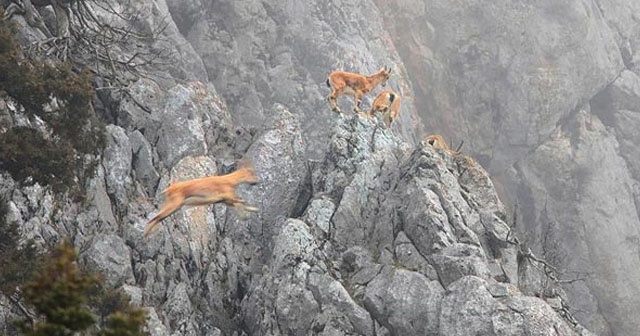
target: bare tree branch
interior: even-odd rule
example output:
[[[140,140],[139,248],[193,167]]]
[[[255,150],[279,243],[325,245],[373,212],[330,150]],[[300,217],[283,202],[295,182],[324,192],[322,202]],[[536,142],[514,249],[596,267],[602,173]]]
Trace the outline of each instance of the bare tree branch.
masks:
[[[19,288],[16,288],[16,290],[12,295],[8,296],[7,296],[13,305],[18,308],[18,309],[26,319],[30,322],[31,326],[35,326],[35,314],[34,314],[27,309],[22,303],[21,296],[21,292]]]
[[[79,67],[89,66],[96,75],[106,81],[105,87],[124,87],[141,77],[148,77],[147,72],[155,66],[169,64],[168,60],[172,52],[167,49],[153,50],[153,44],[162,41],[161,36],[170,23],[166,18],[148,32],[140,32],[138,28],[141,21],[145,20],[144,13],[115,8],[109,1],[95,0],[23,0],[22,4],[13,1],[7,8],[5,19],[17,14],[23,14],[30,25],[42,31],[48,38],[38,42],[34,47],[30,47],[25,50],[29,56],[36,58],[40,57],[53,58],[63,61],[67,59]],[[55,36],[50,33],[36,8],[52,6],[56,20],[56,32]]]

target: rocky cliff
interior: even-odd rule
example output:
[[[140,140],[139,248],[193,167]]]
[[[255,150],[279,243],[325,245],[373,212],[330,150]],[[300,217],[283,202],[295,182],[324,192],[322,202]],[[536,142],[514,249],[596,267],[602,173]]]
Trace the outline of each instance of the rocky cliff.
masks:
[[[151,70],[157,80],[139,79],[122,96],[101,94],[97,113],[108,121],[108,144],[96,176],[87,185],[87,200],[80,204],[38,185],[22,186],[3,174],[0,190],[9,197],[12,217],[20,223],[24,233],[45,246],[64,236],[71,237],[84,262],[107,272],[110,285],[124,288],[138,304],[149,308],[152,334],[275,334],[456,335],[589,334],[571,319],[571,314],[597,335],[633,335],[639,324],[634,318],[640,295],[639,211],[638,114],[640,103],[638,53],[640,42],[640,5],[631,0],[544,0],[533,4],[468,0],[455,3],[435,0],[355,1],[241,1],[157,0],[143,6],[117,0],[122,8],[141,13],[140,30],[168,23],[161,39],[148,47],[171,49],[171,61]],[[173,181],[229,172],[235,159],[250,157],[263,183],[241,189],[242,196],[262,210],[243,221],[223,206],[183,209],[164,221],[160,232],[144,241],[140,231],[161,200],[160,191]],[[404,96],[400,118],[389,131],[351,116],[332,114],[327,107],[325,77],[334,68],[371,74],[386,64],[395,70],[389,85]],[[442,133],[450,140],[465,140],[464,152],[487,168],[492,178],[472,159],[439,152],[419,142],[424,133]],[[529,247],[538,255],[554,261],[565,290],[547,288],[532,258],[525,257]],[[26,124],[17,107],[0,102],[0,113],[10,126]],[[25,44],[42,38],[19,16],[13,16]],[[345,98],[339,102],[348,111],[352,102]],[[508,207],[499,201],[493,183]]]
[[[171,125],[172,132],[164,132],[160,123],[154,147],[144,137],[115,125],[108,126],[108,144],[98,176],[92,179],[88,203],[82,206],[66,201],[38,185],[18,188],[8,175],[3,177],[3,193],[10,195],[10,214],[25,230],[25,234],[47,244],[68,235],[81,252],[81,261],[105,272],[108,285],[123,288],[135,302],[149,310],[151,335],[312,335],[519,335],[526,334],[591,335],[573,321],[558,295],[543,295],[542,274],[535,259],[518,258],[521,249],[505,221],[506,214],[487,173],[471,158],[434,149],[427,144],[410,146],[374,122],[353,116],[335,116],[330,132],[329,148],[321,161],[308,161],[304,155],[305,144],[298,118],[279,103],[271,107],[269,125],[253,137],[222,130],[228,117],[226,108],[217,106],[215,97],[198,85],[177,86],[167,92],[159,112]],[[146,240],[140,233],[162,190],[172,180],[183,180],[227,171],[230,163],[228,152],[241,153],[253,162],[262,184],[240,191],[247,201],[262,210],[244,221],[224,206],[185,208],[164,221],[159,231]],[[153,157],[176,158],[153,188],[155,195],[148,199],[145,185],[156,168],[148,160]],[[162,154],[161,142],[182,143],[179,155]],[[188,130],[196,138],[191,142],[179,139]],[[241,136],[250,144],[246,147],[233,147]],[[181,115],[191,106],[189,119]],[[187,123],[184,133],[175,132]]]
[[[592,330],[602,335],[634,335],[638,328],[633,307],[640,307],[638,297],[640,261],[637,241],[640,225],[637,138],[630,130],[637,127],[638,95],[638,52],[640,48],[640,3],[635,1],[563,0],[531,3],[464,1],[453,6],[449,1],[400,1],[377,1],[384,16],[385,26],[390,33],[408,72],[422,119],[430,130],[436,130],[455,138],[467,138],[467,149],[488,169],[510,208],[516,209],[521,232],[538,252],[561,255],[558,262],[577,316]],[[562,244],[545,243],[549,234]]]

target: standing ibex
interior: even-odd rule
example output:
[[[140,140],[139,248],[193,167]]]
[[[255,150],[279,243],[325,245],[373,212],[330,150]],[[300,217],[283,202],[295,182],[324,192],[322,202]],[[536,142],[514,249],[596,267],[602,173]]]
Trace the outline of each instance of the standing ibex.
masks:
[[[330,73],[326,82],[332,91],[328,97],[330,106],[334,112],[340,113],[336,101],[339,96],[346,94],[353,95],[355,100],[354,111],[356,114],[359,110],[362,96],[370,91],[379,85],[384,86],[390,75],[391,68],[384,68],[370,76],[366,76],[359,74],[342,71],[334,71]]]
[[[258,183],[258,179],[255,174],[253,168],[249,165],[244,163],[241,168],[227,175],[213,176],[174,183],[164,190],[165,200],[159,212],[146,226],[144,230],[144,235],[146,238],[158,223],[178,210],[184,205],[195,206],[212,204],[222,202],[234,208],[240,216],[246,216],[245,210],[253,212],[258,211],[258,208],[246,205],[244,200],[238,197],[235,193],[237,186],[244,183],[252,185]]]
[[[401,99],[399,95],[392,90],[382,90],[376,97],[373,101],[371,110],[369,111],[369,115],[373,117],[377,112],[382,112],[384,124],[388,129],[391,125],[391,124],[397,117],[400,109]]]

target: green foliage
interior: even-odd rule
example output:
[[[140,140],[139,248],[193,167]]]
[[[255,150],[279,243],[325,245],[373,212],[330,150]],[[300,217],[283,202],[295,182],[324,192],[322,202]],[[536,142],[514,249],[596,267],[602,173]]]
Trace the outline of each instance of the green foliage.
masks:
[[[110,315],[107,319],[105,328],[97,334],[101,336],[140,336],[147,335],[147,333],[143,332],[143,328],[146,324],[146,313],[141,309],[135,309],[125,312],[118,311]]]
[[[51,179],[41,177],[51,174],[68,178],[60,182],[68,187],[73,184],[69,176],[60,175],[59,168],[66,163],[68,174],[81,173],[85,176],[91,175],[97,162],[84,162],[84,154],[98,155],[105,146],[104,125],[94,116],[91,103],[95,92],[91,83],[92,74],[87,70],[76,74],[68,63],[62,64],[45,61],[23,60],[20,48],[7,24],[0,22],[0,89],[24,108],[27,115],[31,117],[37,116],[49,126],[53,134],[45,145],[42,135],[39,139],[33,135],[22,141],[19,134],[9,134],[10,142],[0,141],[0,152],[8,152],[14,156],[0,156],[0,168],[8,170],[16,179],[23,180],[25,173],[19,174],[19,167],[24,166],[31,168],[29,173],[42,183],[51,182]],[[57,162],[49,164],[42,161],[34,165],[35,159],[29,159],[32,154],[40,159],[50,159],[50,154],[54,154],[52,147],[57,147],[66,155]],[[20,156],[14,152],[16,147],[31,150],[37,149],[42,144],[47,149],[23,152]],[[19,145],[20,142],[35,141],[33,145]],[[74,150],[78,155],[67,155]],[[9,130],[15,133],[24,131]],[[25,159],[32,162],[20,162]],[[56,171],[48,171],[51,167]]]
[[[74,171],[69,169],[69,163],[74,161],[74,150],[68,143],[64,142],[46,139],[35,129],[24,127],[16,127],[0,135],[0,168],[6,170],[17,180],[24,180],[29,177],[33,177],[33,182],[37,182],[43,185],[51,185],[55,191],[63,191],[70,185],[74,184]]]
[[[20,235],[17,223],[7,221],[8,207],[6,199],[0,197],[0,291],[8,296],[12,295],[18,286],[26,282],[31,276],[33,272],[39,265],[40,257],[32,240],[27,241],[19,245]]]
[[[130,299],[127,295],[120,290],[111,289],[106,287],[101,275],[99,274],[98,283],[89,290],[89,305],[96,308],[96,312],[102,321],[109,315],[119,311],[125,311],[130,309],[129,301]]]
[[[69,336],[90,330],[99,322],[97,335],[104,336],[127,335],[135,336],[146,335],[144,328],[146,324],[146,314],[144,310],[132,307],[129,303],[129,299],[121,291],[106,288],[101,276],[97,274],[84,272],[78,267],[76,250],[66,241],[57,247],[42,269],[24,288],[25,301],[34,308],[38,315],[42,317],[35,325],[31,325],[26,321],[19,322],[19,326],[25,335],[34,336],[38,335]]]
[[[98,283],[89,294],[89,303],[91,307],[95,307],[95,311],[99,316],[103,326],[98,335],[103,336],[115,336],[120,335],[141,336],[146,334],[143,330],[146,324],[146,312],[142,309],[136,308],[131,306],[129,297],[119,289],[110,289],[106,287],[104,281],[99,278]]]
[[[21,328],[25,335],[33,335],[72,336],[75,332],[85,330],[95,323],[95,319],[86,304],[88,291],[97,281],[94,276],[83,274],[76,264],[77,254],[70,242],[66,241],[56,248],[51,259],[47,263],[41,273],[36,275],[33,280],[24,287],[24,295],[26,302],[33,306],[38,314],[43,316],[44,320],[31,327],[22,322]]]

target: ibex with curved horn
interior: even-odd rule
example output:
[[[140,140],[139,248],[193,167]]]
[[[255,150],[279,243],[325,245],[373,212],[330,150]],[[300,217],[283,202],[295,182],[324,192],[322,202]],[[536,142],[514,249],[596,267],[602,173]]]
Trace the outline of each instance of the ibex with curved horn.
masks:
[[[452,150],[441,135],[436,134],[427,136],[422,140],[435,149],[443,150],[447,152],[452,155],[456,155],[460,154],[460,150],[465,141],[461,141],[461,142],[456,150]]]

